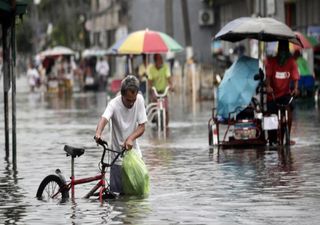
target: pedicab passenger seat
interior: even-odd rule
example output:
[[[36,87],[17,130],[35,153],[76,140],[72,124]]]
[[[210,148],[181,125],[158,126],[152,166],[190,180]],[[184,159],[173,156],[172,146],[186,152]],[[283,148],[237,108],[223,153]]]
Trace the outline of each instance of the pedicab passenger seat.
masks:
[[[224,118],[221,116],[215,114],[216,110],[217,109],[213,108],[212,113],[212,119],[215,123],[217,127],[218,135],[219,137],[219,132],[221,132],[221,126],[226,126],[222,141],[218,136],[218,141],[220,146],[224,147],[231,146],[238,147],[246,145],[265,145],[264,134],[263,136],[261,125],[261,119],[255,118],[255,113],[259,113],[259,104],[258,106],[253,98],[251,105],[250,103],[246,108],[241,107],[237,108],[234,112],[230,112],[228,118]],[[227,133],[232,131],[233,135],[229,136],[229,141]]]

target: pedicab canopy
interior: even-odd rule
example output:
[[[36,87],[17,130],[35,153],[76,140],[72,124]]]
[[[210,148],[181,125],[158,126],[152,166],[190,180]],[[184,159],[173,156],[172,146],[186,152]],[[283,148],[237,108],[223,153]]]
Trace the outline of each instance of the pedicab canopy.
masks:
[[[217,113],[218,117],[229,118],[229,114],[234,112],[237,114],[247,107],[250,103],[252,98],[256,93],[256,89],[259,83],[259,80],[254,80],[254,76],[259,73],[259,66],[258,59],[246,56],[242,56],[237,59],[225,73],[223,79],[218,88],[218,98]]]

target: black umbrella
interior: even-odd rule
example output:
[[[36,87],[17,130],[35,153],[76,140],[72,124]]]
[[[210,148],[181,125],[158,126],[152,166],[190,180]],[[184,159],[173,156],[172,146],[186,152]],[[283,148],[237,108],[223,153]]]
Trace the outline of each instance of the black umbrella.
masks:
[[[283,23],[272,18],[264,17],[252,18],[254,17],[242,17],[231,21],[228,23],[215,35],[214,39],[218,40],[222,40],[234,42],[240,41],[247,38],[256,39],[262,41],[270,42],[271,41],[288,40],[288,41],[298,45],[303,46],[299,38],[295,34],[288,26]]]

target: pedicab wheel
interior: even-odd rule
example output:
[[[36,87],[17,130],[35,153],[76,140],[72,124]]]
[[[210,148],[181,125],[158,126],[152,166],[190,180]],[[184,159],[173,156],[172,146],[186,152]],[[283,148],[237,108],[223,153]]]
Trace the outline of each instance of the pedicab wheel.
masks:
[[[65,200],[69,198],[69,194],[67,189],[64,188],[65,185],[61,179],[61,178],[56,175],[50,175],[46,177],[45,177],[40,184],[36,195],[37,199],[48,202],[51,201],[58,201],[60,202]]]

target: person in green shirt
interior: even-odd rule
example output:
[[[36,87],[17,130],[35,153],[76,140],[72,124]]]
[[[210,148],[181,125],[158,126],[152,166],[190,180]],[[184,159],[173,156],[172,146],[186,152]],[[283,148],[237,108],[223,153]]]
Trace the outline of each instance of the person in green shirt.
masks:
[[[171,74],[169,66],[167,64],[163,63],[163,59],[161,55],[159,54],[155,54],[154,57],[154,63],[149,66],[148,71],[149,87],[155,87],[158,93],[163,93],[165,90],[167,86],[171,87]]]
[[[169,86],[169,90],[172,90],[171,74],[169,66],[163,62],[163,57],[159,54],[155,54],[154,57],[154,63],[149,66],[147,71],[148,75],[149,88],[155,87],[158,93],[163,93],[165,90],[167,86]],[[168,100],[166,96],[164,100],[164,105],[166,109],[166,123],[167,125],[169,120],[168,107]],[[156,99],[153,93],[149,96],[152,96],[150,101],[156,101]]]
[[[312,95],[314,88],[315,82],[314,75],[309,68],[308,62],[306,60],[302,55],[300,51],[301,50],[296,50],[293,55],[296,61],[298,68],[300,76],[300,79],[298,84],[299,90],[302,96],[305,96]]]

